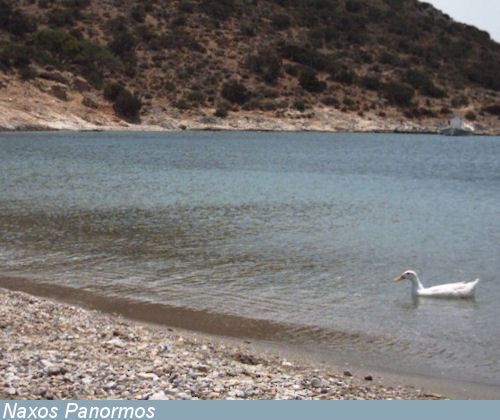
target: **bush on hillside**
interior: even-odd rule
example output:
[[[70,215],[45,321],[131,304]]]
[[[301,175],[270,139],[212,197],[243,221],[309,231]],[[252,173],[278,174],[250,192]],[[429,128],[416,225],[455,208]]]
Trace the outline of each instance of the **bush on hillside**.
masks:
[[[235,4],[234,0],[202,0],[199,7],[202,12],[212,17],[217,21],[223,21],[229,18],[233,13],[235,8]]]
[[[335,72],[332,75],[333,80],[343,84],[349,85],[353,84],[356,80],[357,76],[354,70],[353,70],[346,68],[341,68],[341,69]]]
[[[105,85],[104,92],[103,91],[104,98],[110,101],[115,101],[120,93],[125,89],[123,85],[119,83],[115,82],[112,82]]]
[[[281,60],[273,51],[262,50],[258,54],[249,56],[246,64],[248,69],[256,74],[261,76],[266,82],[270,83],[274,83],[278,78],[281,74],[282,68]]]
[[[113,39],[108,46],[111,51],[116,55],[122,58],[127,58],[135,54],[136,40],[134,36],[127,30],[123,30],[113,33]]]
[[[18,9],[12,9],[12,6],[8,3],[2,1],[0,4],[0,29],[6,30],[12,34],[18,36],[23,36],[28,33],[34,32],[37,26],[34,20],[29,16],[25,14],[22,10]]]
[[[204,96],[203,92],[197,90],[193,90],[188,94],[187,99],[192,103],[199,103],[197,104],[203,103],[205,99],[205,94]]]
[[[304,89],[308,91],[313,93],[317,93],[321,92],[325,90],[328,85],[323,81],[318,80],[316,73],[313,69],[309,68],[304,68],[301,73],[299,79],[300,86]]]
[[[139,118],[139,112],[142,106],[142,102],[140,98],[132,93],[124,87],[118,84],[112,84],[105,87],[108,88],[109,86],[110,91],[106,92],[105,88],[105,98],[107,94],[109,98],[113,97],[115,98],[111,100],[114,102],[113,109],[115,110],[116,114],[130,121],[137,121]]]
[[[248,101],[251,95],[247,88],[241,83],[234,80],[227,82],[222,85],[221,96],[231,102],[239,104],[243,104]]]
[[[88,81],[98,87],[102,81],[103,73],[107,71],[117,70],[117,60],[108,49],[90,40],[84,39],[79,39],[70,33],[59,29],[44,29],[34,34],[33,39],[33,47],[35,50],[34,59],[43,64],[49,63],[56,66],[61,67],[72,65],[76,67],[74,70],[86,77]]]
[[[291,20],[289,15],[284,14],[273,14],[271,18],[271,23],[273,27],[279,30],[283,30],[288,28],[291,24]]]
[[[351,13],[358,13],[362,11],[363,7],[363,6],[359,1],[355,0],[346,0],[345,6],[346,10],[347,11]]]
[[[48,23],[52,27],[58,27],[71,26],[75,24],[75,20],[79,17],[78,9],[59,8],[55,8],[50,10],[47,14]]]
[[[324,71],[328,66],[330,61],[327,56],[315,50],[308,47],[295,44],[291,44],[285,43],[280,48],[280,52],[283,58],[288,59],[295,62],[314,69],[318,71]]]
[[[382,85],[382,84],[379,78],[375,76],[363,76],[359,81],[360,85],[366,89],[374,91],[377,91],[381,89]]]
[[[27,67],[31,64],[33,57],[33,49],[21,43],[8,43],[0,48],[0,66],[6,70],[12,67],[19,68],[19,69]]]
[[[475,121],[477,119],[477,115],[472,111],[468,111],[465,115],[465,118],[470,121]]]
[[[32,67],[28,65],[28,66],[21,67],[19,70],[19,77],[24,81],[33,79],[37,77],[38,75],[37,71]]]
[[[131,18],[136,22],[140,23],[144,22],[146,15],[146,11],[144,5],[140,4],[136,4],[131,10],[130,13]]]
[[[496,64],[492,61],[489,66],[485,66],[478,63],[473,65],[466,70],[467,77],[470,81],[488,89],[500,91],[500,79],[497,74],[500,74],[500,64]]]
[[[484,110],[484,111],[493,115],[500,116],[500,103],[496,103],[498,104],[493,104],[485,107]]]
[[[400,106],[408,106],[410,105],[414,95],[414,89],[410,85],[393,82],[389,82],[384,87],[384,95],[390,104]]]
[[[446,92],[442,89],[436,86],[427,73],[417,70],[412,69],[407,71],[405,79],[412,86],[424,95],[435,98],[442,98],[446,96]]]
[[[179,28],[177,28],[166,34],[162,34],[159,38],[158,41],[161,47],[168,49],[177,49],[186,48],[190,50],[202,53],[206,51],[204,47],[186,31]]]

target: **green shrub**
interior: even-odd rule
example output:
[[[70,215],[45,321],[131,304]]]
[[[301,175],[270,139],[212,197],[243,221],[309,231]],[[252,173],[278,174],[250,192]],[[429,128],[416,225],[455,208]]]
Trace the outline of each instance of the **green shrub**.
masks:
[[[170,23],[171,26],[174,27],[181,27],[186,26],[187,22],[187,21],[186,17],[181,15],[182,16],[177,16],[172,19]]]
[[[351,13],[358,13],[362,11],[363,6],[359,1],[355,0],[346,0],[345,6],[346,10],[347,11]]]
[[[5,68],[9,68],[12,66],[20,69],[28,67],[31,63],[33,58],[33,50],[29,47],[22,43],[9,43],[3,47],[0,56],[2,63]]]
[[[189,13],[189,14],[193,13],[195,9],[193,3],[184,0],[179,3],[178,8],[179,12],[184,13]]]
[[[381,89],[382,85],[382,84],[379,78],[375,76],[365,76],[360,79],[360,85],[366,89],[374,91],[377,91]]]
[[[239,82],[233,80],[225,83],[224,84],[221,91],[221,96],[231,102],[235,103],[242,104],[248,101],[251,95],[247,88]]]
[[[291,20],[289,16],[284,14],[274,14],[271,18],[271,23],[276,29],[281,30],[287,29],[291,24]]]
[[[136,40],[134,36],[127,30],[119,31],[114,34],[113,39],[109,45],[109,49],[116,55],[122,58],[127,58],[135,54]]]
[[[104,98],[110,101],[115,101],[120,93],[125,89],[123,85],[119,83],[113,82],[106,84],[106,85],[104,89]]]
[[[53,5],[55,1],[56,0],[38,0],[38,6],[43,9],[47,9]]]
[[[293,107],[297,110],[301,112],[303,112],[305,111],[307,107],[305,101],[302,99],[296,99],[293,104]]]
[[[334,73],[332,76],[334,80],[340,83],[350,85],[354,83],[356,79],[356,74],[354,70],[351,70],[346,68],[342,68]]]
[[[81,8],[79,9],[85,8],[90,5],[91,0],[62,0],[61,2],[64,7],[73,8]]]
[[[240,27],[240,33],[244,36],[248,37],[252,37],[256,35],[256,32],[255,25],[244,22]]]
[[[490,62],[488,66],[482,65],[481,63],[477,63],[468,68],[466,72],[467,77],[470,81],[488,89],[500,91],[500,78],[497,76],[500,72],[500,65],[493,62]]]
[[[193,51],[203,53],[206,51],[204,47],[195,40],[189,33],[184,30],[180,28],[176,28],[171,33],[160,35],[159,42],[162,48],[173,49],[187,48]]]
[[[199,91],[193,91],[189,93],[187,98],[188,98],[189,101],[195,103],[201,103],[204,101],[205,97],[203,93]]]
[[[179,99],[181,100],[176,101],[174,105],[175,105],[175,107],[181,110],[187,110],[191,108],[190,102],[189,104],[186,100],[182,99]]]
[[[212,17],[217,21],[223,21],[229,18],[233,13],[235,9],[235,4],[234,0],[202,0],[199,7],[202,12]]]
[[[405,80],[412,86],[424,95],[435,98],[442,98],[446,96],[446,92],[442,89],[436,86],[427,73],[417,70],[412,69],[407,71]]]
[[[335,97],[330,96],[326,96],[321,98],[321,101],[324,105],[337,108],[341,105],[340,104],[339,100]]]
[[[10,16],[12,12],[12,6],[8,3],[4,1],[3,1],[1,2],[0,3],[0,28],[2,29],[6,29],[9,21]]]
[[[390,104],[400,106],[409,106],[414,95],[414,89],[410,85],[393,82],[389,82],[384,87],[384,97],[388,100]]]
[[[74,25],[75,21],[75,15],[72,9],[63,8],[65,9],[58,8],[54,8],[47,13],[47,17],[49,25],[53,27],[57,27],[70,26]]]
[[[108,49],[92,41],[85,39],[79,39],[69,33],[59,29],[44,29],[34,34],[33,39],[33,43],[37,53],[33,56],[38,62],[45,63],[50,63],[61,67],[71,65],[77,66],[75,70],[96,86],[100,85],[104,72],[116,70],[117,66],[117,60]]]
[[[121,116],[128,120],[134,121],[138,120],[139,116],[138,114],[142,106],[140,98],[133,94],[125,88],[120,91],[120,92],[116,98],[113,107],[116,113]]]
[[[471,121],[475,121],[477,118],[476,114],[472,111],[468,111],[465,115],[465,117],[466,119]]]
[[[131,9],[130,14],[131,18],[135,21],[140,23],[144,22],[146,16],[146,12],[143,4],[137,4]]]
[[[328,57],[321,53],[313,49],[307,47],[294,44],[288,44],[286,43],[280,47],[280,52],[283,58],[296,62],[314,69],[320,71],[324,71],[328,67],[329,61]]]
[[[19,9],[12,9],[9,3],[0,2],[0,29],[4,29],[14,35],[19,36],[23,36],[28,33],[34,32],[37,26],[34,20]]]
[[[285,72],[290,75],[294,77],[296,77],[299,75],[300,71],[300,66],[296,65],[288,64],[287,63],[284,67]]]
[[[248,57],[246,64],[249,70],[261,76],[266,82],[270,83],[274,83],[281,74],[282,69],[281,60],[273,51],[260,51],[258,54]]]
[[[221,118],[225,118],[228,116],[229,110],[227,105],[225,104],[219,104],[216,109],[214,113],[214,116]]]
[[[310,92],[317,93],[321,92],[325,90],[327,86],[324,81],[318,81],[316,73],[313,69],[308,68],[304,68],[301,73],[299,79],[300,86],[304,89]]]
[[[35,78],[39,75],[38,74],[34,68],[30,66],[24,66],[19,69],[19,75],[22,80],[30,80]]]
[[[379,58],[380,63],[387,65],[398,66],[400,65],[400,61],[399,57],[387,51],[383,51],[380,55]]]
[[[494,104],[484,107],[484,111],[488,113],[493,115],[500,116],[500,103],[496,103],[498,104]]]

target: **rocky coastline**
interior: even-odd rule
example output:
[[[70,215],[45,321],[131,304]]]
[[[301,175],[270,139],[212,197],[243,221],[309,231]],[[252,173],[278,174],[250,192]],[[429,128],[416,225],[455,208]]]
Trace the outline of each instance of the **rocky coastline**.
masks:
[[[281,400],[338,399],[443,399],[440,395],[426,393],[416,388],[384,386],[371,376],[359,376],[348,371],[343,372],[285,359],[277,354],[257,353],[245,343],[226,342],[165,327],[143,324],[100,312],[86,309],[19,292],[0,289],[0,398],[5,399],[197,399],[274,399]]]
[[[193,130],[274,131],[362,132],[436,133],[447,124],[447,117],[410,119],[405,117],[400,110],[388,107],[383,113],[370,110],[360,113],[319,105],[300,111],[292,109],[272,111],[230,111],[226,117],[215,116],[212,108],[201,108],[194,111],[182,112],[178,109],[157,104],[152,104],[144,109],[139,122],[133,123],[125,121],[116,116],[111,103],[105,100],[80,77],[53,71],[45,78],[39,78],[31,83],[14,80],[0,73],[0,131],[170,131]],[[500,134],[500,120],[493,116],[484,115],[475,125],[477,134],[496,135]],[[65,81],[63,85],[54,79]]]

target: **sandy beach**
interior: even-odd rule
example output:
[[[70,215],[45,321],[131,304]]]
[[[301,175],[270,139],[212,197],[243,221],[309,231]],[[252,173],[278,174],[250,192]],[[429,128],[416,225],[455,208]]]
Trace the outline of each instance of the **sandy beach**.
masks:
[[[247,342],[226,342],[209,337],[158,326],[143,324],[93,310],[86,309],[19,292],[0,289],[0,369],[1,375],[0,398],[5,399],[287,399],[442,399],[441,395],[425,392],[417,388],[385,386],[370,376],[360,377],[354,372],[339,372],[302,361],[289,360],[270,352],[255,352]]]

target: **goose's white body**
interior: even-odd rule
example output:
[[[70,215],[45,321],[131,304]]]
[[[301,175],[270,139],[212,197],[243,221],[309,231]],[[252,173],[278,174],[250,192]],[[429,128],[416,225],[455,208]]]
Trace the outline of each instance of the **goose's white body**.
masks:
[[[395,281],[400,281],[406,279],[411,281],[412,285],[412,294],[415,296],[429,297],[446,298],[470,298],[474,297],[476,287],[479,282],[479,278],[471,282],[461,282],[445,284],[428,287],[424,287],[417,275],[414,271],[407,271],[395,278]]]

